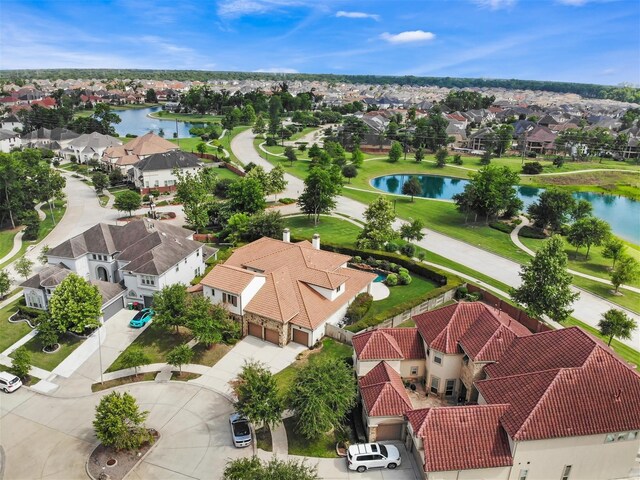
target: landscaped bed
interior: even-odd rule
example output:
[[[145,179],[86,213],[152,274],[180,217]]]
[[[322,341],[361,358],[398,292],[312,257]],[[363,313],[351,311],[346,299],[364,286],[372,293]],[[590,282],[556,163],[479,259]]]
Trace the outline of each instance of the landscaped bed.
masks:
[[[107,381],[103,383],[98,382],[91,386],[92,392],[96,392],[123,385],[131,383],[141,382],[146,381],[153,381],[158,372],[149,372],[136,375],[127,376]]]
[[[272,437],[271,432],[269,428],[265,426],[265,427],[260,428],[255,431],[256,439],[256,447],[264,451],[271,452],[273,451],[272,443]]]
[[[85,339],[68,333],[61,335],[58,341],[60,348],[51,353],[44,352],[43,349],[45,346],[40,340],[37,335],[24,345],[29,352],[31,357],[31,362],[33,366],[41,368],[48,371],[52,371],[56,367],[74,351]]]
[[[156,431],[150,428],[150,432],[154,438],[153,443],[145,443],[138,449],[130,451],[126,450],[117,450],[111,447],[106,447],[101,444],[96,447],[89,457],[87,464],[87,470],[90,476],[96,480],[103,478],[113,480],[122,480],[134,468],[159,440],[160,434]],[[101,477],[102,473],[108,475],[108,477]]]

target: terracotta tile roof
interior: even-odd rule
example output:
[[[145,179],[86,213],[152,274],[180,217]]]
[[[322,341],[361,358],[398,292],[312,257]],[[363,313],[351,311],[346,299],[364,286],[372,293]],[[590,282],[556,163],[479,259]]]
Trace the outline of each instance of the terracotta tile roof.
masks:
[[[368,373],[358,381],[364,407],[368,416],[372,417],[379,416],[401,416],[413,408],[403,383],[398,373],[384,361],[379,363]]]
[[[465,353],[475,362],[482,362],[497,361],[515,338],[523,336],[528,336],[532,334],[528,329],[502,312],[499,314],[490,308],[488,308],[490,315],[481,315],[460,339],[459,342]]]
[[[383,328],[364,332],[354,336],[352,340],[356,355],[359,360],[382,360],[405,359],[421,359],[425,358],[424,345],[420,336],[417,328]]]
[[[539,333],[515,339],[507,349],[497,363],[489,365],[484,370],[490,378],[529,373],[539,371],[582,366],[597,346],[607,348],[605,345],[578,327],[569,328]]]
[[[536,440],[549,438],[581,436],[640,429],[640,376],[605,349],[597,347],[581,367],[549,370],[497,378],[476,382],[476,387],[488,403],[510,404],[509,408],[501,420],[506,432],[515,440]]]
[[[240,295],[253,279],[257,277],[263,277],[263,275],[243,269],[223,264],[218,264],[201,280],[201,284],[231,293]]]
[[[422,437],[426,462],[423,467],[426,472],[464,470],[512,466],[512,458],[507,436],[498,419],[507,411],[508,405],[477,405],[453,407],[431,408],[411,411],[405,414],[416,436]]]
[[[341,308],[376,278],[374,274],[342,267],[351,257],[315,249],[309,242],[290,243],[264,237],[236,250],[224,264],[228,266],[256,271],[265,275],[266,282],[245,308],[246,312],[254,313],[284,323],[289,322],[308,329],[315,329]],[[314,288],[319,286],[330,289],[334,289],[343,284],[344,291],[333,300],[326,298]]]
[[[458,352],[458,344],[463,337],[465,337],[467,347],[478,355],[484,346],[483,341],[488,341],[492,338],[486,334],[487,327],[494,326],[497,330],[502,324],[515,335],[525,335],[528,331],[520,324],[503,312],[498,313],[492,308],[480,302],[462,302],[433,310],[413,317],[420,333],[425,342],[429,347],[446,354],[454,354]],[[478,322],[484,322],[483,328],[478,327],[471,335],[465,336],[472,326]],[[498,341],[495,347],[487,350],[486,355],[491,355],[500,350]]]

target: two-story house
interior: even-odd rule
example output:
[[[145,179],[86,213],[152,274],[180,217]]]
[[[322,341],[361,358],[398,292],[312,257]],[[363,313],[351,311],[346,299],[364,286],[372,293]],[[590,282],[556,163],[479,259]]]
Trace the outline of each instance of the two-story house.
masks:
[[[177,150],[173,150],[166,152],[153,154],[139,161],[133,165],[132,173],[134,183],[141,193],[148,193],[152,190],[157,190],[162,192],[175,190],[177,181],[175,170],[179,171],[183,174],[196,174],[202,167],[200,159],[194,154]]]
[[[342,319],[350,302],[361,292],[368,292],[376,275],[346,267],[350,257],[321,250],[319,235],[314,236],[313,243],[305,241],[291,244],[288,228],[281,241],[265,237],[237,249],[223,265],[216,265],[201,281],[204,296],[212,302],[226,305],[231,313],[242,322],[243,335],[251,335],[282,346],[292,341],[311,347],[324,336],[326,323],[335,324]]]

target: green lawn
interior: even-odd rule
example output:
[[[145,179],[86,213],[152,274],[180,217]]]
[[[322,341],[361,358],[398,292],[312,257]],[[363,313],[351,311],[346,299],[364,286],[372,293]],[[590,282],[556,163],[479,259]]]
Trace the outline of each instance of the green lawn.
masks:
[[[20,230],[20,228],[13,229],[0,231],[0,258],[2,258],[10,252],[13,246],[14,237]]]
[[[287,435],[288,443],[288,454],[293,455],[321,458],[337,458],[335,447],[338,440],[334,432],[323,435],[315,440],[309,440],[299,435],[295,428],[296,417],[291,417],[283,420]]]
[[[285,226],[291,230],[291,235],[295,238],[311,240],[315,233],[320,234],[321,238],[325,238],[333,244],[337,244],[354,247],[356,238],[361,229],[360,227],[340,218],[321,216],[318,225],[314,225],[313,220],[309,220],[306,216],[298,216],[294,217],[285,217]]]
[[[224,179],[228,178],[229,179],[236,180],[240,178],[237,174],[226,168],[219,168],[214,171],[219,179]]]
[[[176,113],[163,110],[158,111],[150,114],[150,117],[165,120],[177,120],[182,122],[199,123],[219,123],[223,118],[222,116],[203,114],[196,114]]]
[[[308,134],[315,131],[322,130],[322,128],[314,127],[307,127],[302,130],[302,131],[294,133],[288,140],[289,141],[295,141]]]
[[[5,350],[27,334],[32,330],[26,322],[10,323],[8,320],[11,315],[16,312],[20,299],[17,299],[0,310],[0,352]]]
[[[32,365],[48,371],[52,371],[56,367],[74,351],[84,340],[78,337],[66,334],[61,336],[59,341],[61,348],[53,353],[46,353],[42,351],[44,346],[40,341],[37,335],[26,343],[25,346],[31,355]]]
[[[42,211],[46,214],[46,218],[40,223],[37,242],[38,242],[45,238],[61,220],[66,210],[66,200],[56,200],[54,202],[53,215],[55,219],[55,226],[51,216],[51,212],[48,205],[45,204],[42,208]]]
[[[146,381],[153,381],[158,372],[149,372],[147,373],[142,373],[135,375],[129,376],[107,381],[103,383],[96,383],[91,386],[92,392],[96,392],[123,385],[131,383]]]
[[[353,356],[353,348],[349,345],[343,344],[326,336],[322,341],[322,348],[306,351],[301,358],[297,360],[283,370],[274,375],[280,394],[284,396],[290,388],[294,380],[297,371],[309,362],[317,362],[324,358],[328,358],[344,360]]]
[[[432,290],[438,288],[434,283],[410,272],[413,281],[408,285],[400,285],[389,287],[390,295],[384,300],[374,301],[370,309],[361,321],[366,322],[367,319],[396,306],[413,298],[423,295]]]
[[[192,363],[210,366],[214,365],[233,347],[225,344],[217,344],[213,345],[209,348],[203,344],[197,344],[193,349],[194,355]]]
[[[626,290],[620,289],[621,295],[614,295],[610,292],[613,290],[613,286],[587,279],[574,275],[572,283],[577,286],[603,298],[613,303],[624,307],[637,313],[640,313],[640,294]]]

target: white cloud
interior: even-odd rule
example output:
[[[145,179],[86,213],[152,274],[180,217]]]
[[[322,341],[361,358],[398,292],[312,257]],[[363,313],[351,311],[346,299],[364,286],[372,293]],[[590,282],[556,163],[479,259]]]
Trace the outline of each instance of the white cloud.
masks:
[[[475,4],[483,8],[488,8],[492,10],[495,10],[512,7],[516,2],[516,0],[472,0]]]
[[[558,3],[569,6],[581,6],[585,5],[588,1],[589,0],[558,0]]]
[[[380,22],[380,16],[376,14],[371,14],[360,12],[338,11],[335,16],[338,17],[350,18],[359,19],[372,19]]]
[[[265,68],[254,70],[254,72],[259,73],[300,73],[295,69],[283,67],[268,67],[270,68]]]
[[[285,7],[300,6],[306,3],[302,0],[222,0],[218,6],[218,15],[222,17],[231,18],[237,18],[245,15],[260,14],[264,14],[276,9]]]
[[[427,41],[433,40],[436,36],[431,32],[427,32],[420,30],[413,31],[407,31],[396,34],[391,34],[387,32],[380,35],[380,38],[390,43],[396,44],[416,42]]]

